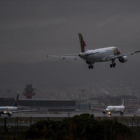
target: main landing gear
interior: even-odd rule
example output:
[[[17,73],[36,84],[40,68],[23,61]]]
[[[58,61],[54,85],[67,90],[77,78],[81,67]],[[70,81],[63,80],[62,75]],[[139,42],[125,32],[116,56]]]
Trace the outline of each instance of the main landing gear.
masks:
[[[116,65],[115,61],[113,60],[112,59],[112,64],[110,64],[110,68],[117,66]]]
[[[93,69],[93,65],[89,65],[88,67],[89,69]]]
[[[112,63],[114,64],[110,64],[110,66],[111,68],[116,66],[116,63]]]
[[[91,69],[93,69],[93,62],[87,61],[85,62],[88,64],[88,68]]]

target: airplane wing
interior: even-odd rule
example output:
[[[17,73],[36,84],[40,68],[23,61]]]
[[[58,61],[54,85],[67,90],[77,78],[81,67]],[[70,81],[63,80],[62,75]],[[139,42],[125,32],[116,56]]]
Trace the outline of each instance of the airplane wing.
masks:
[[[15,113],[26,112],[33,112],[38,110],[36,109],[32,109],[34,110],[21,110],[11,111],[5,110],[0,112],[0,115],[5,114],[9,115],[7,116],[12,116],[14,112]]]
[[[128,55],[132,55],[136,53],[139,53],[140,51],[134,51],[136,52],[128,53]]]
[[[116,112],[123,112],[121,110],[117,109]]]
[[[33,109],[31,110],[20,110],[12,111],[10,112],[15,113],[26,112],[32,112],[37,111],[37,109]]]
[[[134,51],[136,52],[126,53],[128,54],[123,54],[115,56],[113,56],[115,55],[106,57],[102,60],[109,61],[110,61],[110,60],[118,58],[129,55],[132,55],[140,52],[140,51]]]
[[[72,60],[82,59],[76,54],[67,54],[65,55],[47,55],[47,57],[59,58],[64,59],[74,59]]]
[[[94,108],[91,110],[102,111],[102,112],[105,111],[105,109],[95,108]]]

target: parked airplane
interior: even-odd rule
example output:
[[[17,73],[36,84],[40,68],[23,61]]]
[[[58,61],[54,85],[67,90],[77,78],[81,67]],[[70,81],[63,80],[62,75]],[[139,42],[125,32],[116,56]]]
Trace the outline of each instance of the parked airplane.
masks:
[[[74,58],[72,59],[76,60],[80,58],[84,60],[85,60],[85,62],[89,65],[89,69],[93,69],[93,64],[97,62],[102,62],[111,61],[110,68],[111,66],[111,68],[116,66],[115,60],[117,59],[122,63],[128,62],[127,61],[128,59],[127,55],[132,55],[136,53],[140,52],[140,51],[136,51],[131,53],[123,54],[121,54],[120,50],[116,47],[113,46],[111,47],[102,48],[93,50],[89,50],[86,46],[86,45],[85,41],[84,41],[81,33],[77,34],[79,35],[80,44],[81,48],[81,53],[77,54],[67,55],[47,55],[47,57],[59,57],[63,59],[70,58]]]
[[[121,116],[123,116],[125,110],[124,101],[123,99],[122,105],[116,106],[107,106],[107,108],[105,109],[96,109],[94,110],[99,110],[103,112],[103,114],[108,114],[110,117],[114,111],[114,113],[120,113]]]
[[[17,110],[18,108],[18,104],[19,92],[16,97],[13,105],[11,106],[1,106],[0,109],[0,116],[3,114],[7,114],[8,116],[12,116],[14,112],[15,113],[24,112],[28,112],[37,111],[37,109],[31,110]]]
[[[135,112],[134,116],[139,116],[140,114],[140,109],[136,110],[138,111],[133,111]]]

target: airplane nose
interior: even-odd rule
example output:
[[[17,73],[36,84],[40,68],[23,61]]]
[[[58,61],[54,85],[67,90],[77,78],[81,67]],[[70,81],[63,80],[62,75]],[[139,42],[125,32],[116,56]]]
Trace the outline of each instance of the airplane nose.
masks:
[[[84,53],[79,53],[79,57],[84,57]]]

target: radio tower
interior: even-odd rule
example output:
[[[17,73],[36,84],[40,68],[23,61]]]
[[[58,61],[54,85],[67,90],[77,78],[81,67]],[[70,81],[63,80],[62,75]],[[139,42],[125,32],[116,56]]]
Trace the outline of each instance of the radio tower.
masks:
[[[34,90],[36,90],[32,88],[32,85],[26,85],[26,88],[24,90],[23,95],[26,96],[26,99],[32,99],[32,96],[35,96]]]

